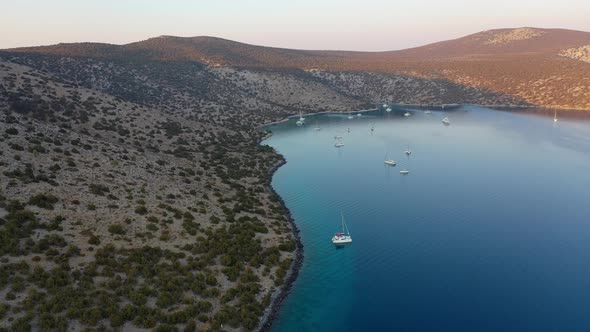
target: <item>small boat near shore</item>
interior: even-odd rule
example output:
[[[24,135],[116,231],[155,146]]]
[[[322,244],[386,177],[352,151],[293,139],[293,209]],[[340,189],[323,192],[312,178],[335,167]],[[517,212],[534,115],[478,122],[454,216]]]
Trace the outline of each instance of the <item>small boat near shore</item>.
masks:
[[[450,125],[450,121],[449,121],[448,117],[445,117],[442,121],[442,123],[446,126]]]
[[[299,112],[299,118],[296,122],[297,127],[298,126],[301,126],[305,124],[305,118],[303,117],[301,112]]]

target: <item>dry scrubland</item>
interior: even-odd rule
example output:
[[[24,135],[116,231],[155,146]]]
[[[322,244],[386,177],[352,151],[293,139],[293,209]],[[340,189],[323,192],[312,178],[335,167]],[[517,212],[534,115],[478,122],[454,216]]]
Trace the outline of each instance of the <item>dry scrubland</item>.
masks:
[[[402,51],[374,53],[287,50],[254,46],[206,37],[191,38],[161,37],[123,46],[96,44],[68,44],[0,52],[0,330],[35,330],[221,330],[256,329],[288,277],[296,257],[297,242],[286,211],[270,188],[268,173],[284,160],[270,148],[257,144],[266,135],[255,128],[261,124],[281,119],[290,114],[323,111],[346,112],[386,102],[416,104],[460,103],[498,105],[531,105],[590,109],[590,65],[587,60],[590,33],[526,28],[488,31],[452,41]]]

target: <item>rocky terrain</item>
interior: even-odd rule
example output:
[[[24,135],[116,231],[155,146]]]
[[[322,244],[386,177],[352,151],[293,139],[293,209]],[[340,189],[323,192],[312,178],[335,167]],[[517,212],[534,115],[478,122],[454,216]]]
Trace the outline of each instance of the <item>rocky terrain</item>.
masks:
[[[383,103],[511,105],[590,109],[590,64],[584,62],[584,46],[590,43],[590,33],[571,31],[524,28],[492,30],[455,40],[402,51],[376,53],[290,50],[248,45],[209,37],[182,38],[166,36],[127,45],[81,43],[0,51],[0,330],[188,330],[250,330],[258,328],[293,268],[298,246],[288,214],[270,188],[269,171],[284,161],[273,149],[257,144],[267,134],[257,129],[261,125],[300,112],[347,112]]]
[[[580,47],[567,49],[561,52],[560,55],[569,58],[585,62],[590,63],[590,45],[586,45]]]

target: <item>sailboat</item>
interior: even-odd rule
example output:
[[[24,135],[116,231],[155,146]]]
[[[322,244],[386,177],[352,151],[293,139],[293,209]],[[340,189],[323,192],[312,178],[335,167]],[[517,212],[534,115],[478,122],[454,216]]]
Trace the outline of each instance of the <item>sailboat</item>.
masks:
[[[390,107],[386,108],[385,112],[386,111],[387,112],[391,112],[392,110]]]
[[[427,114],[431,114],[432,112],[429,110],[427,110],[423,113]]]
[[[450,125],[450,121],[449,121],[448,117],[445,117],[442,121],[442,123],[446,126]]]
[[[557,110],[555,110],[553,122],[556,123],[558,122],[557,115]]]
[[[387,158],[388,154],[388,152],[385,157],[384,164],[385,164],[389,166],[395,166],[397,165],[396,161],[392,160],[394,159],[389,159]]]
[[[410,112],[406,112],[405,111],[404,116],[407,117],[411,116],[411,113]]]
[[[352,243],[352,239],[349,231],[344,220],[343,214],[341,212],[342,224],[342,232],[336,232],[332,239],[332,243],[336,245],[337,246],[346,245],[344,244]]]
[[[344,143],[342,142],[342,138],[341,136],[337,136],[336,141],[334,145],[337,148],[339,148],[344,146]]]
[[[409,174],[409,170],[403,169],[405,170],[400,170],[400,174],[405,175]]]
[[[301,125],[305,124],[305,118],[303,117],[301,112],[299,112],[299,116],[300,116],[297,122],[296,121],[297,126],[303,126]]]
[[[349,115],[347,118],[349,119],[353,119],[354,118],[350,112]]]
[[[408,144],[408,148],[404,151],[405,154],[409,156],[409,154],[410,156],[412,152]]]
[[[316,125],[314,129],[314,130],[319,131],[321,130],[321,128],[318,123],[318,121],[316,121]]]

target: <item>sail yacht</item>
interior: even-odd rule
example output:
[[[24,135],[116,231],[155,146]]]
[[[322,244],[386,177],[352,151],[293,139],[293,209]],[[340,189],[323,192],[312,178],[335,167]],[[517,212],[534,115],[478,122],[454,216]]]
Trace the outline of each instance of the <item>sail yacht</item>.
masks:
[[[397,164],[397,162],[396,161],[392,159],[388,159],[388,152],[385,157],[384,164],[390,166],[396,166]]]
[[[558,122],[557,114],[557,110],[555,110],[553,122],[556,123]]]
[[[342,226],[342,232],[337,232],[332,238],[332,243],[336,245],[337,246],[341,246],[350,243],[352,243],[352,239],[350,233],[344,220],[344,216],[341,212]]]
[[[305,124],[305,118],[303,117],[301,112],[299,112],[299,118],[296,123],[298,125],[296,126],[301,126]]]
[[[412,152],[408,144],[408,148],[404,151],[405,154],[409,156],[409,154],[410,156]]]

